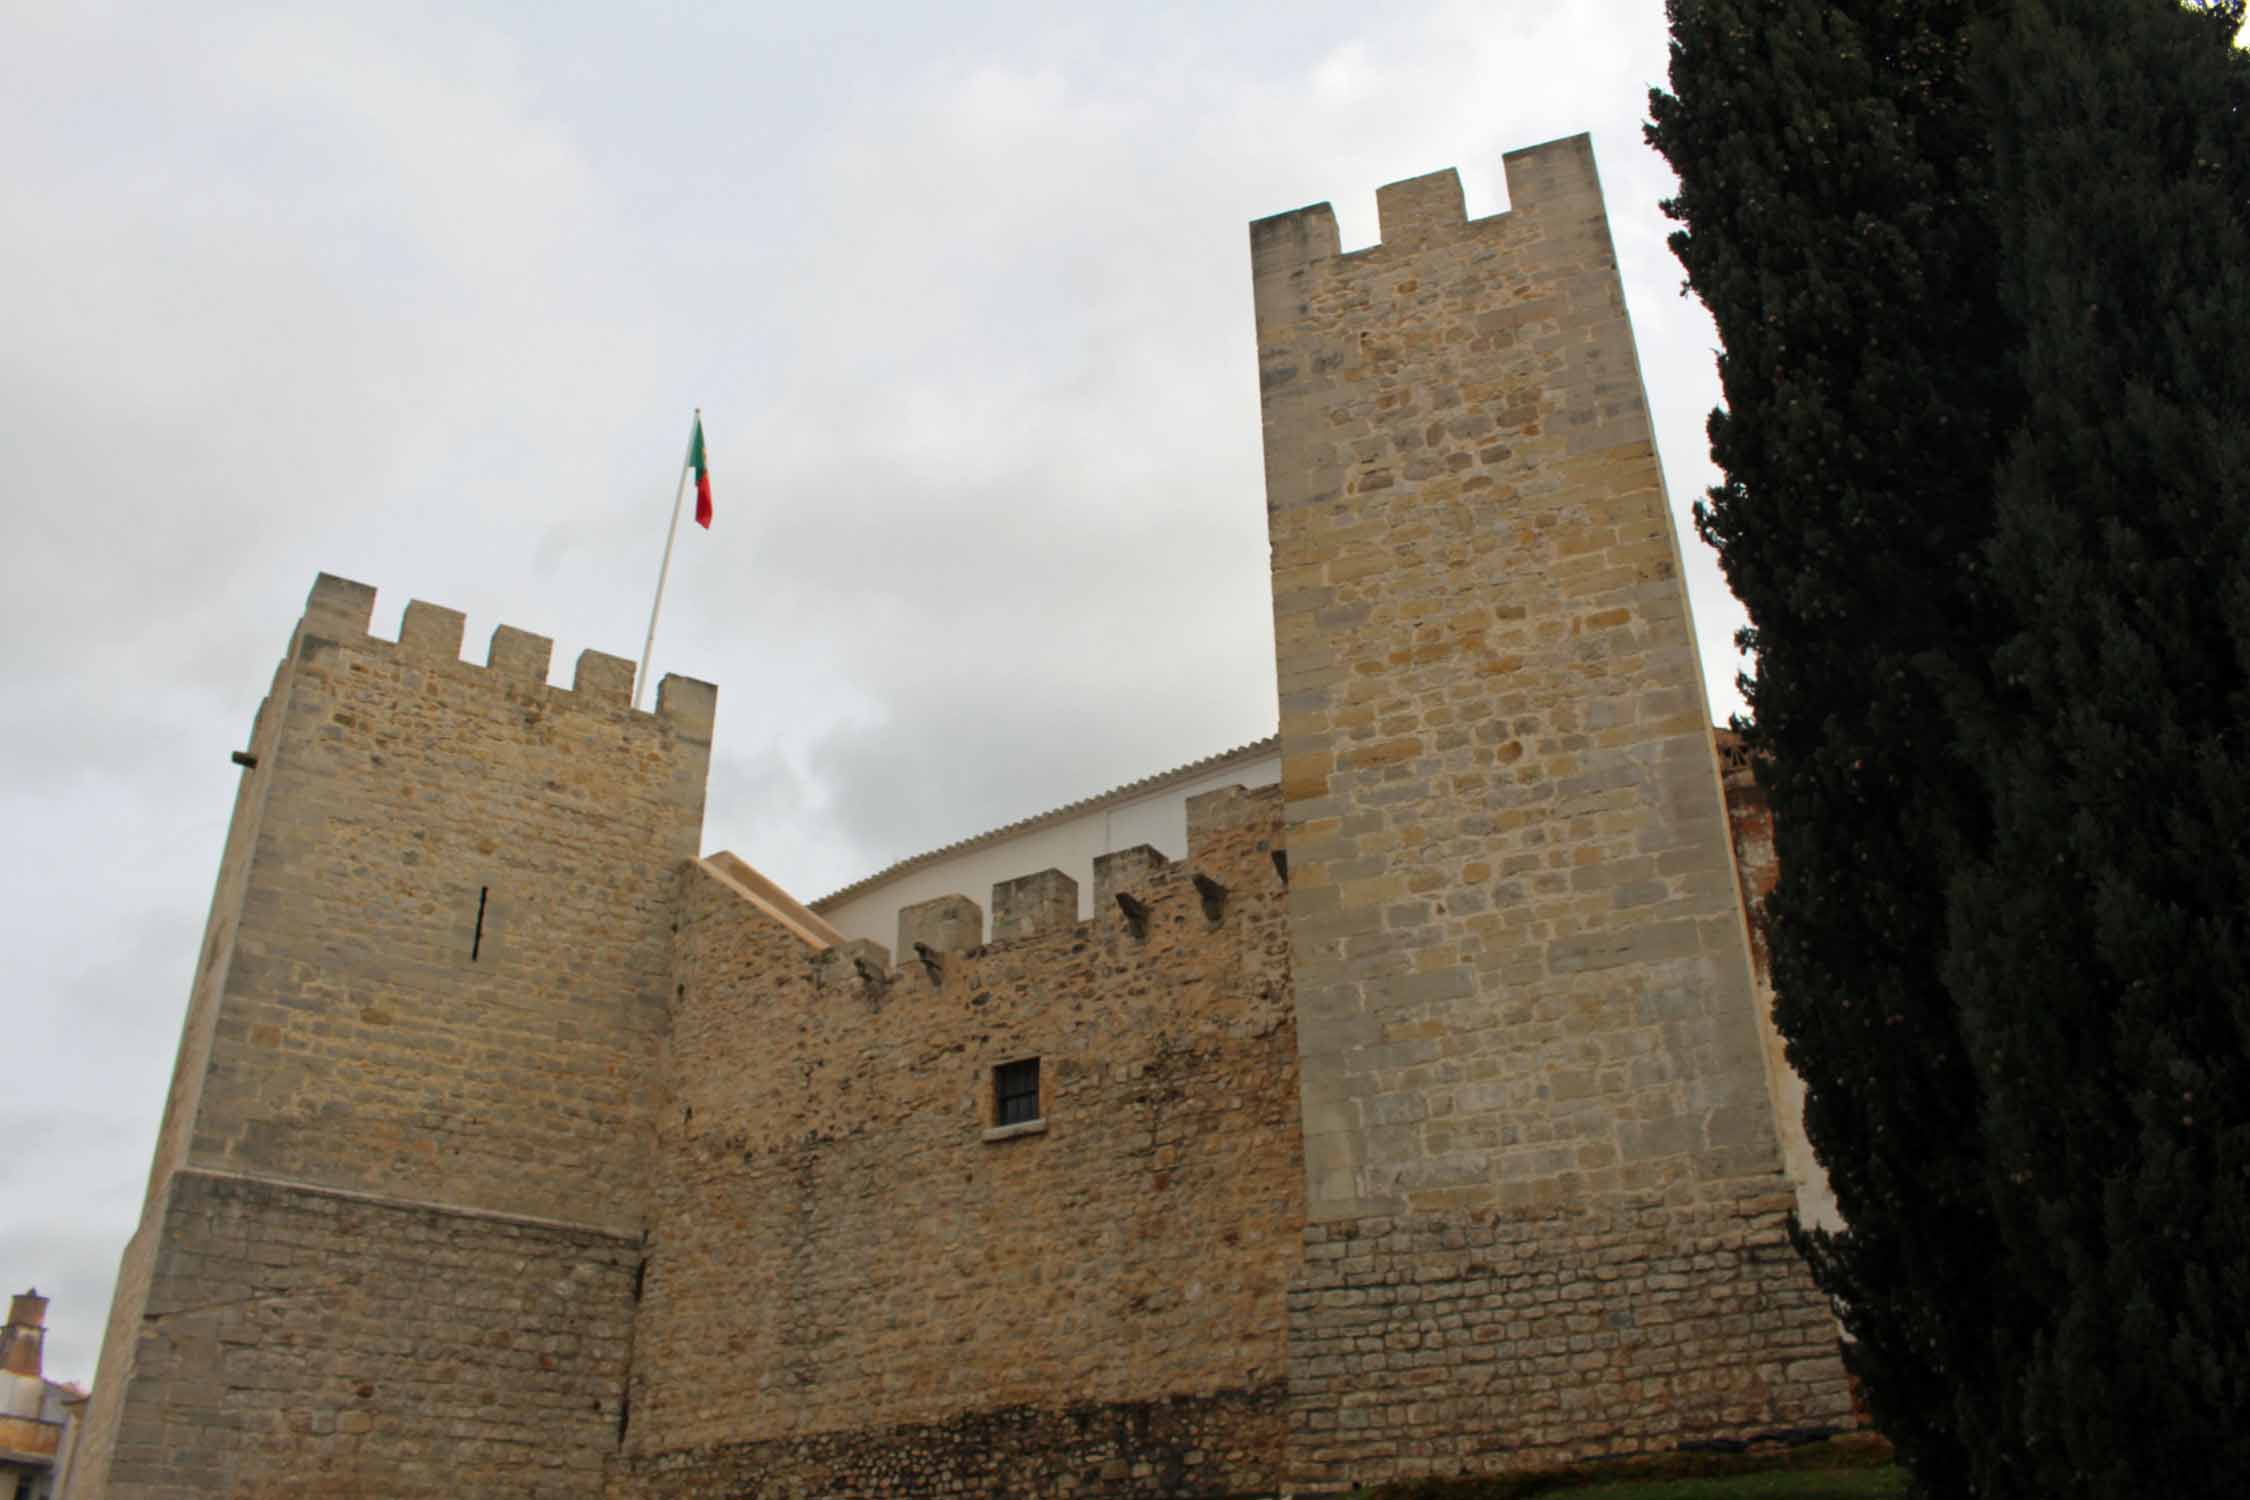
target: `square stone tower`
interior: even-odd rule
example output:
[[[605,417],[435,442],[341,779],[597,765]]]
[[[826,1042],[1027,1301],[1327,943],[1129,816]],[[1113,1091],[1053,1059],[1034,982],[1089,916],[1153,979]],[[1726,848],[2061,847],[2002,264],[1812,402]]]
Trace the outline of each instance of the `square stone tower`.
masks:
[[[1673,532],[1589,141],[1581,135],[1508,155],[1509,213],[1470,222],[1452,170],[1380,189],[1381,244],[1345,255],[1327,204],[1254,223],[1252,240],[1274,593],[1308,1208],[1306,1267],[1291,1295],[1292,1472],[1303,1481],[1521,1465],[1839,1420],[1849,1411],[1833,1321],[1783,1234],[1792,1193],[1782,1171],[1720,782]]]
[[[105,1495],[596,1495],[619,1428],[668,995],[676,883],[699,840],[714,689],[668,677],[653,715],[630,708],[633,663],[587,651],[569,692],[548,686],[550,641],[502,626],[483,666],[461,662],[462,615],[416,601],[395,643],[371,636],[372,588],[321,575],[255,722],[162,1125],[143,1220],[123,1259],[85,1443],[85,1481]]]

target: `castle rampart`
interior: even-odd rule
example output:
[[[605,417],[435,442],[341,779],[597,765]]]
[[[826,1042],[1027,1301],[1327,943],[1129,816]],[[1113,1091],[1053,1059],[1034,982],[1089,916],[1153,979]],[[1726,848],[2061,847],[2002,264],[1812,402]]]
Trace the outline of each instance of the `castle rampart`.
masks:
[[[951,907],[946,947],[912,907],[901,919],[928,951],[837,963],[708,882],[690,888],[680,935],[673,1046],[675,1094],[664,1121],[622,1494],[745,1493],[751,1484],[820,1494],[1056,1492],[1060,1480],[1091,1496],[1258,1492],[1277,1485],[1285,1388],[1285,1291],[1302,1230],[1292,1000],[1277,868],[1278,796],[1270,789],[1198,798],[1193,843],[1177,865],[1128,850],[1097,865],[1109,905],[1084,922],[1055,871],[1008,883],[992,900],[1023,923],[1021,935],[976,944],[966,897]],[[998,1070],[1036,1060],[1036,1101],[1021,1124],[1001,1119]],[[1214,917],[1195,877],[1224,890]]]

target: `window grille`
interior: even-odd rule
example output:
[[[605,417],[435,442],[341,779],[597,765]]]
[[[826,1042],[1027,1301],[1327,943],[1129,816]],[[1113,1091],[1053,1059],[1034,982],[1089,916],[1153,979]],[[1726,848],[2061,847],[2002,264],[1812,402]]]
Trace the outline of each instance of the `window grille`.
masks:
[[[1040,1118],[1039,1086],[1039,1059],[1033,1058],[999,1065],[994,1073],[995,1120],[997,1125],[1004,1126],[1031,1122]]]

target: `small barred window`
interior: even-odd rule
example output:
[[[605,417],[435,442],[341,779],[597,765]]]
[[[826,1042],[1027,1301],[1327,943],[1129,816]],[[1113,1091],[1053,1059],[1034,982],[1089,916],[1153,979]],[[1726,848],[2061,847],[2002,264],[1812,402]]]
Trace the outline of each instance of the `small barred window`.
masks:
[[[997,1066],[994,1073],[995,1123],[1002,1127],[1035,1121],[1040,1118],[1039,1085],[1039,1059],[1033,1058]]]

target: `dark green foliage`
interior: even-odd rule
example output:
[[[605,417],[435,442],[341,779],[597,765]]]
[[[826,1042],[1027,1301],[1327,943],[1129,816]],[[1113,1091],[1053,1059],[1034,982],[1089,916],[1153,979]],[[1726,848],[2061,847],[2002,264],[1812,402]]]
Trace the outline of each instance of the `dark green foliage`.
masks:
[[[2010,1269],[2045,1312],[2003,1414],[2026,1496],[2243,1496],[2250,1487],[2250,1061],[2250,58],[2230,47],[2241,3],[2198,17],[2162,0],[2020,0],[1992,56],[1998,222],[2030,407],[1998,473],[1991,573],[2012,629],[1995,656],[1991,695],[1965,718],[1969,751],[1984,771],[1995,823],[1990,852],[1955,881],[1950,969],[1986,1094],[1992,1195]]]
[[[1991,213],[1989,135],[1968,65],[1967,32],[1982,6],[1793,0],[1673,0],[1672,93],[1654,95],[1652,138],[1681,176],[1674,246],[1720,329],[1725,407],[1709,424],[1715,458],[1727,477],[1697,513],[1753,623],[1759,666],[1747,731],[1775,814],[1781,880],[1769,903],[1778,1021],[1807,1088],[1806,1123],[1851,1229],[1810,1238],[1809,1255],[1857,1341],[1851,1356],[1879,1423],[1930,1495],[1960,1494],[1991,1415],[1973,1396],[1999,1382],[2002,1354],[1985,1335],[1984,1317],[2029,1317],[1993,1256],[1976,1084],[1941,971],[1947,926],[1941,871],[1981,844],[1985,819],[1975,774],[1960,758],[1928,661],[1956,656],[1967,672],[1997,632],[1978,549],[1991,531],[1991,456],[2018,411]]]
[[[1782,877],[1770,911],[1779,1021],[1808,1088],[1807,1123],[1851,1228],[1807,1244],[1818,1277],[1841,1301],[1870,1403],[1927,1495],[2036,1496],[2250,1494],[2250,1030],[2250,58],[2233,47],[2243,0],[1673,0],[1672,94],[1654,96],[1652,138],[1682,176],[1675,246],[1720,329],[1725,407],[1710,427],[1724,482],[1698,514],[1754,624],[1753,742],[1775,811]]]

